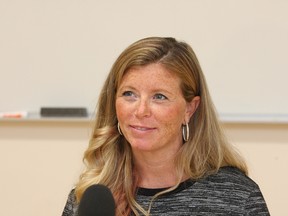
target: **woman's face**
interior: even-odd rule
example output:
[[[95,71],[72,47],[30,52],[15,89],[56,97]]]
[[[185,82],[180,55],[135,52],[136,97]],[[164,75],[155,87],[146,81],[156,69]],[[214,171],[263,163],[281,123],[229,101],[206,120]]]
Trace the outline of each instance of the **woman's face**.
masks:
[[[171,73],[159,64],[154,63],[146,66],[136,67],[132,68],[126,72],[120,85],[117,91],[116,102],[116,107],[117,117],[120,125],[121,131],[132,147],[133,151],[145,151],[150,152],[165,151],[176,152],[182,144],[182,124],[186,124],[197,107],[199,101],[196,97],[190,104],[186,102],[182,94],[180,87],[180,79],[175,75]]]

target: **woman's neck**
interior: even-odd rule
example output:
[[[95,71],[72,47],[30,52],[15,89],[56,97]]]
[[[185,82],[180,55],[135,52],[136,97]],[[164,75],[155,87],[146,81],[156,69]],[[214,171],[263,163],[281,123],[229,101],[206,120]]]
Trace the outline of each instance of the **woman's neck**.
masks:
[[[138,186],[145,188],[164,188],[174,186],[179,181],[178,177],[176,173],[175,160],[175,155],[166,155],[158,157],[153,154],[147,153],[134,153],[135,168],[135,172],[138,180]]]

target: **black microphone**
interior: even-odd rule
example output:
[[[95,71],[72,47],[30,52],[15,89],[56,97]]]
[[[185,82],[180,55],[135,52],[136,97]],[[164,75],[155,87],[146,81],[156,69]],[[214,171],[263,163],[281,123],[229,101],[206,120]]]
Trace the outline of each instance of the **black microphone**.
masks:
[[[106,186],[98,184],[96,186],[96,184],[87,188],[84,193],[80,201],[78,211],[78,215],[81,216],[115,216],[115,202],[113,196],[111,192]]]

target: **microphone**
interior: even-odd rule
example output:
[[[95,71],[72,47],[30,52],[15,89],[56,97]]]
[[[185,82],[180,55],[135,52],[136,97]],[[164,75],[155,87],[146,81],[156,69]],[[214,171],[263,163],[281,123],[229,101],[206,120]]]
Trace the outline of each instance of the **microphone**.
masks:
[[[110,190],[106,186],[98,184],[96,184],[87,188],[84,193],[80,201],[78,209],[78,215],[81,216],[115,216],[115,202],[112,194]]]

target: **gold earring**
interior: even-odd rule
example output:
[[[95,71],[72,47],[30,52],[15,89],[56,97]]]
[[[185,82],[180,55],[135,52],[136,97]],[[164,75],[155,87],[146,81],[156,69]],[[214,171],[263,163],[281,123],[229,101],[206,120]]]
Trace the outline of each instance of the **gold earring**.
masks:
[[[121,131],[119,122],[118,121],[117,128],[120,135],[123,135]]]

